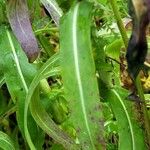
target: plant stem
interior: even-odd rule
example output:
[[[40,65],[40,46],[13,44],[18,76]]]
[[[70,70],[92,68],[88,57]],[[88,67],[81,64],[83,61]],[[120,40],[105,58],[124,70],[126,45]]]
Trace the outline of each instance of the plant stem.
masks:
[[[139,96],[141,100],[145,100],[144,94],[143,91],[142,84],[141,84],[139,75],[138,75],[135,81],[135,83]]]
[[[150,122],[147,110],[145,99],[143,90],[139,75],[138,75],[135,81],[135,83],[139,97],[140,97],[140,100],[142,100],[141,111],[142,109],[144,122],[145,129],[147,136],[147,142],[150,146]]]
[[[118,27],[122,37],[125,47],[127,48],[128,44],[128,39],[125,28],[124,27],[120,14],[117,6],[116,0],[109,0],[110,4],[111,4],[114,15],[117,22]]]
[[[58,28],[52,27],[54,28],[45,28],[39,29],[34,31],[35,34],[37,35],[48,32],[50,33],[54,32],[58,32]]]
[[[41,88],[45,95],[46,94],[47,95],[51,90],[51,89],[46,79],[42,79],[40,82],[40,86]]]
[[[147,136],[147,142],[150,146],[150,122],[146,106],[144,94],[141,83],[139,75],[138,75],[135,81],[135,85],[139,96],[142,101],[141,110],[142,108],[144,123],[145,129]],[[113,13],[114,11],[115,18],[117,22],[117,24],[121,34],[123,40],[126,48],[128,47],[128,39],[125,28],[124,27],[119,11],[117,5],[116,0],[111,0],[109,1],[112,7]]]
[[[3,120],[4,119],[8,117],[14,113],[15,113],[15,112],[17,108],[18,107],[14,106],[9,109],[4,113],[0,116],[0,124]]]

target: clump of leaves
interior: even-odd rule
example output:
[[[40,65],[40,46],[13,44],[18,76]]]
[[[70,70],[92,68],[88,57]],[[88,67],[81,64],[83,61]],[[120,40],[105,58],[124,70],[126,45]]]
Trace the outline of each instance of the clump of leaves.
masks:
[[[89,0],[85,1],[69,0],[56,0],[38,0],[34,1],[28,0],[1,0],[0,5],[0,93],[1,100],[0,105],[0,147],[3,149],[33,149],[31,150],[52,149],[58,150],[67,149],[71,149],[75,150],[80,149],[96,149],[147,149],[146,140],[143,118],[139,104],[135,104],[127,100],[128,91],[122,88],[120,78],[121,74],[120,69],[120,65],[124,65],[120,59],[120,54],[125,54],[120,50],[125,48],[116,23],[116,14],[112,17],[113,12],[117,13],[123,18],[128,16],[126,1],[117,0],[118,8],[115,10],[120,10],[121,13],[114,11],[115,5],[111,7],[114,1],[109,1]]]

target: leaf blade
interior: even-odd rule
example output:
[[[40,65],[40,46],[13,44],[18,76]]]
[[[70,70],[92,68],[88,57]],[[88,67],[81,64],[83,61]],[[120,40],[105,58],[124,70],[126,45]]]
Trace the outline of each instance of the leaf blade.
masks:
[[[32,115],[39,126],[51,137],[66,148],[77,149],[76,145],[72,139],[55,124],[44,109],[41,105],[38,99],[39,99],[36,94],[35,95],[36,88],[37,88],[40,81],[41,80],[44,78],[58,74],[60,72],[60,68],[58,67],[54,67],[58,65],[59,57],[59,55],[58,54],[54,54],[51,58],[49,58],[47,62],[43,65],[37,73],[30,85],[28,95],[27,93],[25,110],[24,115],[25,113],[24,119],[25,133],[27,137],[30,137],[27,126],[28,123],[26,118],[29,105],[30,103],[30,110],[32,113]],[[33,97],[37,97],[37,98],[31,98]],[[36,108],[35,106],[36,103]]]
[[[27,141],[31,140],[25,137],[24,128],[24,116],[25,98],[28,91],[28,87],[32,79],[35,74],[36,70],[31,64],[29,64],[26,57],[17,41],[12,34],[10,30],[3,26],[0,26],[0,41],[1,39],[0,48],[0,64],[2,71],[4,75],[5,81],[9,92],[13,101],[17,107],[17,111],[16,112],[17,122],[23,136]],[[30,121],[28,125],[30,126],[30,131],[29,131],[32,135],[32,139],[35,143],[29,143],[30,148],[31,147],[35,147],[34,146],[34,144],[39,145],[36,143],[38,140],[35,141],[35,137],[38,135],[42,136],[42,132],[39,130],[30,114],[31,113],[29,113],[26,119],[30,119]]]
[[[110,93],[107,93],[107,98],[111,105],[112,109],[113,110],[117,121],[119,133],[119,150],[127,149],[126,148],[127,146],[129,150],[138,150],[142,149],[144,150],[146,149],[146,145],[144,139],[144,133],[142,128],[141,127],[140,121],[137,114],[140,112],[136,112],[136,109],[134,104],[129,101],[125,100],[127,93],[124,91],[126,90],[116,88],[111,90]],[[126,139],[126,141],[123,140]]]
[[[11,150],[15,150],[14,142],[12,140],[9,136],[1,131],[0,132],[0,147],[3,149]]]
[[[92,4],[85,2],[81,2],[76,5],[71,9],[69,13],[65,15],[61,21],[60,28],[60,38],[61,58],[62,76],[64,84],[65,92],[67,98],[70,104],[70,108],[71,114],[70,121],[74,123],[74,126],[77,132],[77,136],[81,145],[82,149],[100,149],[105,147],[103,136],[103,125],[102,117],[101,108],[99,100],[99,95],[95,71],[95,67],[91,49],[90,30],[90,16],[92,9]],[[100,133],[102,136],[99,138]]]
[[[6,31],[8,39],[8,40],[10,44],[11,49],[13,54],[16,65],[17,70],[22,83],[24,87],[26,94],[28,92],[28,88],[24,78],[22,72],[19,62],[15,49],[13,43],[11,36],[8,30]]]
[[[12,29],[17,38],[26,54],[28,57],[30,62],[33,62],[37,57],[39,53],[38,45],[35,37],[33,33],[31,25],[28,14],[28,10],[26,0],[9,0],[7,6],[7,13],[8,19],[10,23]]]

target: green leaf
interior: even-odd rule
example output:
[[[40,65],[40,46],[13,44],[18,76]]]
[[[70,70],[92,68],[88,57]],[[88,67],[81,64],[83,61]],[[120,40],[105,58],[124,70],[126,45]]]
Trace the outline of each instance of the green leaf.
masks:
[[[99,95],[96,77],[95,70],[94,60],[92,54],[91,42],[90,38],[91,36],[90,29],[90,25],[92,8],[92,4],[87,2],[81,2],[76,5],[62,18],[60,26],[60,37],[61,59],[62,75],[66,97],[69,102],[70,107],[70,121],[73,125],[77,132],[77,140],[82,148],[80,149],[102,149],[106,146],[103,138],[103,124],[102,111],[100,103]]]
[[[37,36],[40,43],[45,51],[50,58],[54,53],[55,53],[51,44],[49,41],[50,40],[45,37],[46,36],[41,35],[39,35]]]
[[[51,137],[57,142],[63,145],[64,147],[65,148],[69,150],[69,149],[76,150],[77,148],[73,140],[64,132],[58,127],[50,117],[42,106],[39,100],[38,93],[37,95],[37,91],[36,89],[33,95],[34,99],[31,100],[30,109],[34,118],[39,126]]]
[[[107,0],[95,0],[98,2],[101,4],[103,4],[103,5],[107,3]],[[93,1],[94,1],[94,0],[93,0]]]
[[[17,41],[9,30],[2,26],[0,28],[0,41],[1,39],[0,48],[0,66],[4,75],[6,84],[12,99],[15,104],[16,104],[17,108],[16,115],[17,113],[17,121],[20,129],[22,133],[23,137],[25,137],[24,130],[24,111],[26,102],[25,101],[26,94],[28,93],[28,87],[36,72],[36,68],[29,64],[27,59],[20,46]],[[39,138],[37,139],[41,140],[40,139],[43,135],[42,133],[37,126],[34,121],[29,112],[28,115],[26,119],[30,120],[28,124],[29,128],[30,128],[29,132],[30,132],[35,145],[39,148],[42,146],[41,142],[36,139],[37,135]],[[38,144],[40,143],[41,145]]]
[[[124,90],[120,88],[116,88],[118,89],[114,89],[107,93],[107,99],[111,105],[113,111],[115,115],[117,122],[119,134],[119,150],[126,150],[124,149],[133,150],[146,150],[146,146],[144,138],[144,133],[141,127],[142,125],[142,123],[140,119],[140,112],[136,111],[138,110],[137,106],[135,106],[139,104],[133,104],[135,103],[127,100],[126,101],[127,95],[128,93]]]
[[[7,115],[8,114],[10,113],[7,113],[13,111],[11,112],[16,112],[10,108],[11,107],[6,105],[8,105],[7,102],[7,97],[4,93],[6,92],[1,88],[0,91],[0,122],[2,122]]]
[[[5,8],[6,10],[5,6],[5,2],[6,1],[2,0],[0,2],[0,24],[5,23],[6,23],[7,19],[6,21],[7,18],[6,17]]]
[[[9,21],[10,24],[12,29],[21,45],[23,49],[28,57],[30,62],[33,62],[37,57],[39,53],[38,45],[35,37],[32,31],[32,29],[28,14],[28,9],[27,5],[26,0],[22,1],[23,0],[8,0],[7,9],[7,14]]]
[[[0,148],[4,149],[5,150],[15,150],[14,143],[10,137],[6,134],[0,131]]]
[[[39,98],[37,92],[35,92],[38,85],[40,81],[41,80],[50,76],[52,76],[56,75],[60,72],[60,68],[54,66],[58,66],[59,56],[58,54],[55,54],[45,63],[37,73],[30,85],[28,94],[26,98],[25,114],[24,119],[25,132],[27,139],[30,139],[29,142],[31,146],[32,144],[32,140],[31,142],[29,131],[28,133],[27,123],[28,125],[27,118],[27,113],[29,104],[30,102],[30,109],[35,120],[40,127],[51,137],[56,141],[61,144],[66,148],[69,149],[69,148],[74,149],[76,149],[76,146],[73,140],[64,132],[55,124],[45,110],[42,105],[39,101]],[[32,147],[32,149],[36,149],[34,148]]]
[[[123,43],[122,39],[118,39],[116,40],[110,44],[108,45],[107,46],[105,50],[107,56],[116,60],[119,61],[120,52],[122,45],[123,47]]]
[[[3,74],[0,74],[0,87],[5,83],[5,79]]]
[[[41,15],[41,9],[40,2],[39,1],[41,0],[33,0],[35,1],[31,0],[27,0],[27,4],[30,12],[29,16],[30,14],[30,19],[32,19],[32,24],[35,20],[36,23],[38,19],[39,20],[42,16]]]

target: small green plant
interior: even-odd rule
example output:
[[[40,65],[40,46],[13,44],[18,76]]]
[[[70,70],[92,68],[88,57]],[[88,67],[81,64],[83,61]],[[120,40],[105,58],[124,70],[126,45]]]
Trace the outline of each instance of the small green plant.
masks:
[[[126,49],[128,44],[128,38],[129,30],[125,29],[124,18],[129,18],[127,7],[127,0],[56,0],[23,0],[1,0],[0,3],[0,148],[8,150],[16,149],[35,150],[49,149],[52,150],[99,150],[103,149],[114,150],[144,150],[149,149],[149,111],[145,102],[138,102],[131,101],[128,97],[130,91],[122,87],[122,82],[126,79],[125,73],[126,69],[119,69],[127,67],[125,60]],[[142,100],[144,95],[139,76],[136,81],[139,96]],[[128,85],[129,78],[123,83]]]

